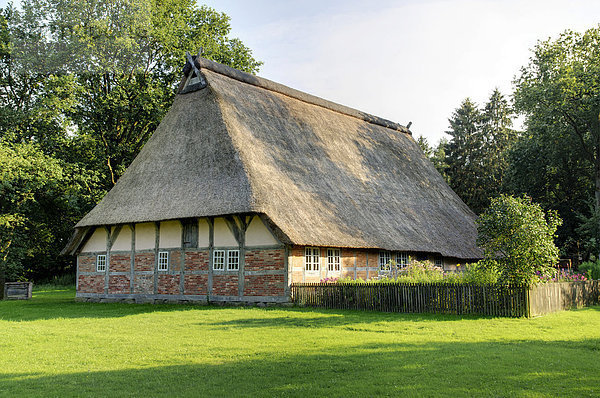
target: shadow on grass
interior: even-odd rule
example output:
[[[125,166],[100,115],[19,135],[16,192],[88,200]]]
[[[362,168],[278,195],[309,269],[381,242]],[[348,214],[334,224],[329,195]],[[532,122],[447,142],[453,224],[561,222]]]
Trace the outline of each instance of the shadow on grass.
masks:
[[[192,363],[110,371],[90,371],[83,366],[79,372],[49,375],[35,374],[0,373],[0,395],[9,393],[14,396],[478,396],[597,396],[600,392],[600,361],[597,362],[599,339],[584,342],[560,341],[547,342],[531,341],[514,341],[483,343],[376,344],[372,343],[349,348],[333,348],[316,353],[307,346],[307,354],[289,355],[284,352],[274,355],[253,355],[235,359],[228,358],[221,364]]]

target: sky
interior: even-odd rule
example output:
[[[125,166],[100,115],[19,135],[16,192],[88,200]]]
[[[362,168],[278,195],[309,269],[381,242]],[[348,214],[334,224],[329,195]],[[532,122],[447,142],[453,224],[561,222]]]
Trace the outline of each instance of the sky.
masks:
[[[512,82],[520,69],[528,63],[530,51],[538,41],[556,37],[566,29],[582,31],[598,25],[600,21],[600,0],[590,0],[324,0],[198,0],[198,4],[205,4],[230,16],[232,29],[231,37],[238,37],[253,50],[254,57],[264,62],[258,75],[302,91],[405,125],[412,121],[411,130],[415,136],[424,135],[431,144],[436,144],[448,128],[448,118],[467,96],[482,106],[497,86],[508,98],[512,91]],[[7,0],[0,0],[0,7],[7,5]]]
[[[600,21],[600,1],[588,0],[555,1],[469,0],[302,0],[205,0],[200,2],[231,16],[232,37],[238,37],[252,50],[255,57],[264,62],[258,75],[286,85],[405,125],[412,120],[411,130],[415,136],[423,135],[434,145],[448,129],[448,118],[467,96],[482,106],[497,86],[508,98],[512,91],[512,82],[522,66],[527,65],[531,50],[538,41],[556,37],[566,29],[581,31],[597,26]]]

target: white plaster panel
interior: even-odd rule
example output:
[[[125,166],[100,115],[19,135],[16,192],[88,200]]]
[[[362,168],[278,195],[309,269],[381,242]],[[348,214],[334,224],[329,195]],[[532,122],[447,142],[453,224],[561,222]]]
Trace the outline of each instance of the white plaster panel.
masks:
[[[107,233],[104,227],[97,227],[86,243],[84,245],[81,252],[93,252],[106,251]]]
[[[223,218],[215,218],[214,225],[214,243],[215,247],[230,246],[238,246],[238,244],[226,223]]]
[[[131,251],[131,229],[128,225],[124,225],[121,230],[114,243],[111,250],[114,251]],[[116,227],[112,227],[111,233],[114,233]]]
[[[136,236],[135,244],[136,250],[140,250],[155,249],[155,227],[153,223],[142,223],[140,224],[136,224],[135,228]]]
[[[198,247],[208,247],[209,245],[209,225],[207,220],[205,219],[199,219],[198,236]]]
[[[246,246],[270,246],[278,244],[278,242],[267,228],[259,217],[254,217],[251,222],[247,229],[246,234],[245,240]]]
[[[182,231],[181,225],[179,221],[166,221],[160,223],[160,233],[159,248],[177,248],[181,247]]]

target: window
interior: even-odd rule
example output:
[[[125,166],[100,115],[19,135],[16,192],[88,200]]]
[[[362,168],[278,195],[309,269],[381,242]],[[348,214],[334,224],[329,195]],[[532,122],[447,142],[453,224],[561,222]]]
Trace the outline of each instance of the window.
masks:
[[[396,256],[396,262],[398,267],[404,267],[408,265],[409,265],[409,258],[408,253],[404,252],[398,252]]]
[[[305,250],[305,271],[319,271],[320,267],[320,248],[314,248],[307,247]]]
[[[434,261],[435,266],[443,267],[443,258],[441,257],[435,257],[435,263]]]
[[[158,271],[166,271],[168,270],[169,258],[169,253],[167,252],[159,252],[158,263]]]
[[[383,252],[383,251],[379,253],[379,266],[381,270],[389,270],[390,268],[390,262],[391,260],[390,256],[390,252]]]
[[[239,250],[214,250],[213,255],[213,270],[222,271],[235,271],[239,270]]]
[[[97,257],[96,268],[97,272],[102,272],[106,271],[106,255],[102,254],[103,255],[97,255]]]
[[[338,249],[327,249],[327,253],[328,271],[331,272],[339,272],[340,270],[340,250]]]
[[[239,250],[228,250],[227,253],[227,270],[230,271],[239,270]]]
[[[225,251],[223,250],[215,250],[213,254],[213,269],[216,270],[224,270],[225,258]]]

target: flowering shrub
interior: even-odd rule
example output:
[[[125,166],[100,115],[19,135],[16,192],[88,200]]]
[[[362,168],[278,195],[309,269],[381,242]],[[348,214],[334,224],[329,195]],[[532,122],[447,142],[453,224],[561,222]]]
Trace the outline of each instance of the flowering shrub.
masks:
[[[580,273],[575,273],[569,270],[559,270],[558,272],[546,273],[545,274],[539,271],[535,272],[541,283],[560,282],[586,281],[589,279],[586,276]]]
[[[322,279],[321,278],[320,283],[338,283],[339,279],[340,278],[329,277],[328,278]]]

